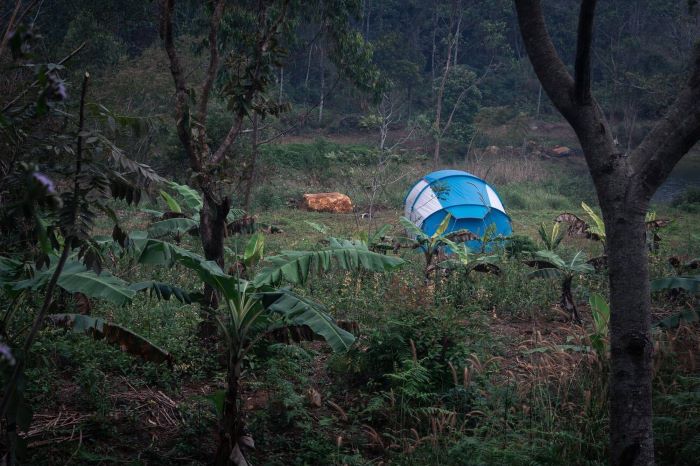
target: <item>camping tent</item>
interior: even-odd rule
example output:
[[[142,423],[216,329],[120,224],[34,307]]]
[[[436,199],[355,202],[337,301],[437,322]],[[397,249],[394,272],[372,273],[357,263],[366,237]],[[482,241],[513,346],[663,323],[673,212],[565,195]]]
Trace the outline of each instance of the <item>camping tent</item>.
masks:
[[[450,222],[447,232],[467,229],[481,238],[490,224],[495,225],[495,235],[509,236],[512,232],[511,222],[496,192],[483,180],[466,172],[455,170],[441,170],[427,174],[410,189],[404,200],[405,216],[427,234],[432,235],[447,214],[451,214],[453,218]],[[471,241],[466,244],[473,249],[480,247],[480,241]]]

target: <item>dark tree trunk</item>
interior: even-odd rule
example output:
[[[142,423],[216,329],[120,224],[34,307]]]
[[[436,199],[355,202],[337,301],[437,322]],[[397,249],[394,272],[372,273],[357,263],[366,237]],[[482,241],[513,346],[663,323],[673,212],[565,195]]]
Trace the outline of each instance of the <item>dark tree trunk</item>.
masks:
[[[203,186],[203,206],[200,212],[200,233],[205,259],[216,262],[224,270],[224,242],[226,231],[226,219],[230,209],[230,201],[228,197],[218,201],[209,188]],[[219,305],[219,295],[209,284],[204,286],[204,304],[206,308],[203,313],[203,320],[199,328],[200,337],[205,339],[213,337],[216,333],[216,324],[209,311],[217,309]]]
[[[244,453],[241,448],[240,440],[243,436],[242,416],[240,402],[240,381],[241,365],[240,361],[233,364],[228,373],[228,385],[224,402],[223,411],[223,415],[219,429],[220,440],[215,459],[215,466],[226,466],[232,464],[232,453],[238,444],[239,452]]]
[[[524,45],[537,76],[549,98],[574,129],[583,148],[589,170],[594,181],[606,228],[611,307],[610,328],[611,362],[610,387],[610,460],[613,465],[652,465],[654,461],[652,418],[652,344],[650,330],[651,312],[649,276],[645,238],[644,216],[650,199],[677,163],[700,139],[700,41],[696,45],[691,57],[689,79],[679,91],[677,98],[634,150],[624,154],[614,143],[610,128],[603,112],[591,93],[591,52],[596,0],[582,0],[579,15],[574,78],[559,56],[547,31],[540,0],[514,0]]]
[[[651,309],[649,297],[649,274],[646,248],[644,219],[646,207],[641,205],[634,211],[628,207],[612,205],[604,209],[609,259],[610,296],[612,312],[609,326],[611,350],[610,400],[610,421],[611,443],[614,447],[611,452],[612,465],[654,465],[652,417],[652,364],[653,344],[650,332]]]
[[[581,320],[576,307],[572,292],[572,281],[573,277],[570,276],[565,278],[563,282],[562,287],[561,307],[565,310],[569,312],[573,321],[574,321],[580,324]]]

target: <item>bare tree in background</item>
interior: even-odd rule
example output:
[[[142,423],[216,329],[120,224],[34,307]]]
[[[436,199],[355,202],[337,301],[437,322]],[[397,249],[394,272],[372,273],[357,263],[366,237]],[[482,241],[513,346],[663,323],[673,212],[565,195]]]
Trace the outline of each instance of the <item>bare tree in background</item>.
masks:
[[[677,98],[642,141],[634,150],[626,152],[616,145],[608,122],[603,111],[591,93],[591,52],[596,0],[582,0],[579,17],[575,70],[573,78],[557,53],[547,30],[540,0],[515,0],[521,33],[532,65],[549,98],[574,129],[584,151],[588,167],[594,181],[605,224],[607,237],[611,309],[610,330],[611,358],[610,385],[610,452],[612,465],[650,465],[654,463],[654,449],[652,423],[652,356],[650,287],[644,221],[651,197],[668,176],[676,164],[700,138],[700,43],[696,42],[690,64],[690,76],[678,93]]]

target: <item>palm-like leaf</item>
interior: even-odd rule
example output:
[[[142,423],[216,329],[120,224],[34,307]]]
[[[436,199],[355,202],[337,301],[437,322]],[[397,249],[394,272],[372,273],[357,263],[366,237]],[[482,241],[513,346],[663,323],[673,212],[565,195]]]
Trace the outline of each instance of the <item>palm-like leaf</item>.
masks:
[[[253,234],[247,243],[244,252],[243,261],[247,268],[256,265],[263,257],[264,251],[264,246],[265,242],[264,237],[261,233]]]
[[[160,194],[166,203],[171,212],[182,213],[182,209],[177,201],[165,191],[161,190],[160,189]]]
[[[700,275],[694,276],[675,276],[656,279],[651,281],[651,292],[673,289],[682,289],[687,291],[690,293],[700,293]]]
[[[565,275],[593,273],[595,270],[592,265],[587,263],[585,256],[581,250],[568,263],[553,251],[545,250],[535,252],[533,256],[540,269],[528,274],[532,278],[563,278]]]
[[[171,234],[176,236],[180,236],[199,226],[199,222],[189,218],[171,218],[166,220],[162,220],[154,223],[149,226],[148,231],[149,236],[153,238],[157,238]]]
[[[330,247],[319,251],[283,251],[281,255],[267,258],[269,265],[263,268],[254,279],[256,286],[277,284],[285,280],[295,284],[304,284],[312,272],[323,272],[328,270],[334,265],[343,270],[357,270],[362,269],[374,272],[383,272],[392,270],[401,265],[404,261],[397,257],[384,255],[370,251],[365,243],[356,241],[342,240],[330,238]]]
[[[137,248],[137,262],[142,264],[170,266],[176,263],[196,272],[201,280],[218,290],[228,299],[233,299],[237,297],[239,283],[238,279],[223,272],[219,265],[213,261],[209,261],[198,255],[170,243],[150,238],[145,240],[136,240]]]
[[[130,330],[115,324],[107,322],[103,319],[79,314],[56,314],[48,316],[48,321],[55,325],[64,327],[76,332],[91,335],[96,339],[100,339],[104,338],[107,342],[117,345],[128,353],[140,356],[146,360],[154,362],[168,362],[172,360],[171,355],[166,351],[160,348],[145,338]]]
[[[417,241],[422,242],[429,241],[430,237],[427,235],[409,219],[405,217],[401,217],[399,221],[401,225],[405,228],[407,235],[414,237]]]
[[[68,260],[57,281],[57,285],[67,291],[73,293],[80,292],[91,298],[106,300],[118,306],[124,305],[130,302],[136,292],[128,287],[126,282],[106,272],[97,275],[94,271],[87,269],[83,263],[73,260]],[[45,285],[49,280],[55,269],[57,261],[53,261],[50,267],[36,272],[33,278],[18,282],[14,285],[15,290],[31,288],[36,289]]]
[[[184,304],[190,304],[201,301],[202,297],[200,293],[193,293],[172,285],[160,282],[152,281],[146,281],[129,285],[129,289],[139,292],[140,291],[149,293],[151,295],[163,300],[170,300],[172,296]]]
[[[591,207],[584,202],[582,202],[581,205],[588,215],[593,221],[596,225],[588,225],[588,232],[598,237],[601,241],[605,241],[606,236],[605,227],[604,223],[601,217],[596,214]]]
[[[449,226],[450,221],[452,217],[450,213],[446,213],[448,214],[446,215],[438,226],[435,232],[431,237],[433,240],[438,238],[444,235],[447,230]]]
[[[172,181],[166,181],[166,185],[170,188],[176,192],[182,197],[185,207],[196,212],[197,212],[202,208],[203,204],[202,197],[197,191],[190,187],[186,185],[182,185]]]
[[[529,274],[529,278],[557,279],[561,279],[565,277],[565,273],[561,269],[555,268],[543,268],[534,271]]]
[[[268,311],[282,315],[290,323],[296,325],[306,325],[316,334],[320,335],[335,352],[343,352],[348,350],[355,340],[353,335],[337,326],[334,320],[328,315],[320,304],[299,296],[288,290],[278,290],[273,292],[261,293],[261,300]]]
[[[536,260],[551,264],[552,268],[566,268],[566,263],[559,255],[552,251],[546,250],[542,250],[534,253],[533,255]]]

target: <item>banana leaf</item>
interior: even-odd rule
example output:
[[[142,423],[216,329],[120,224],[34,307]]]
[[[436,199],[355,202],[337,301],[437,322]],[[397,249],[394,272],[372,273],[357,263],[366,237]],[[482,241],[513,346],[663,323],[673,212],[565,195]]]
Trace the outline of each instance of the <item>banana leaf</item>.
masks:
[[[343,270],[357,270],[362,269],[374,272],[383,272],[392,270],[405,263],[401,258],[385,255],[370,251],[365,243],[356,241],[342,240],[330,238],[330,247],[319,251],[283,251],[281,255],[267,258],[268,265],[259,272],[253,280],[256,286],[277,284],[285,280],[295,284],[304,284],[312,272],[318,273],[327,271],[334,265]]]
[[[171,363],[173,358],[168,352],[155,345],[145,338],[119,325],[107,322],[103,319],[79,314],[55,314],[47,316],[47,321],[54,325],[66,328],[77,333],[84,333],[96,339],[104,339],[111,344],[118,345],[124,351],[141,357],[145,360],[158,363],[166,362]]]
[[[353,334],[339,327],[335,322],[325,311],[324,307],[320,304],[299,296],[286,289],[282,289],[260,294],[263,305],[269,312],[281,314],[289,324],[309,327],[313,333],[321,336],[335,352],[343,352],[348,350],[356,339]]]
[[[59,287],[71,293],[81,293],[89,297],[108,301],[118,306],[125,305],[131,301],[136,291],[129,289],[127,282],[106,272],[102,272],[98,275],[93,271],[88,269],[80,262],[73,260],[68,260],[57,282]],[[37,271],[31,279],[19,281],[13,286],[15,290],[40,288],[46,284],[55,270],[57,260],[53,260],[51,265],[46,269]]]

